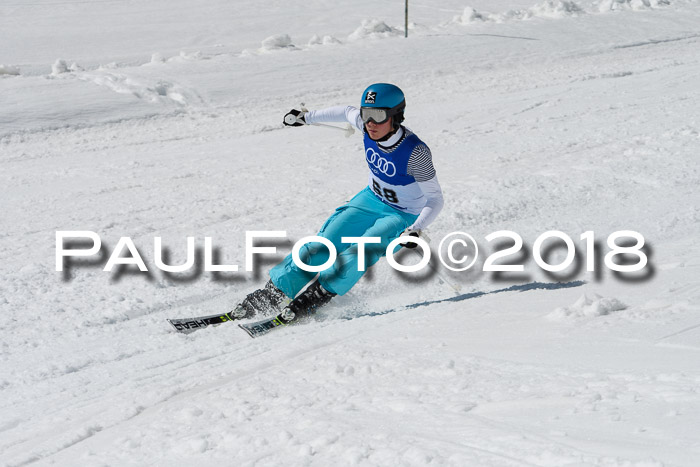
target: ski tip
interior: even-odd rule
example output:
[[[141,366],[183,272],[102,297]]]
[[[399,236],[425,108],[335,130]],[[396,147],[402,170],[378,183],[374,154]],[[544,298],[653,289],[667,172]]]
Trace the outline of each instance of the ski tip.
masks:
[[[255,338],[256,337],[250,329],[245,326],[241,324],[238,324],[238,327],[244,330],[251,338]]]
[[[170,319],[166,318],[166,320],[177,332],[186,334],[187,332],[177,323]]]

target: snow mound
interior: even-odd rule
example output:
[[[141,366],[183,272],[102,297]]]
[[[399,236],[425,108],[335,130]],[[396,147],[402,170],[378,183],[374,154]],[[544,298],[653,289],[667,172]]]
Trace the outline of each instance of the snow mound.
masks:
[[[156,78],[152,80],[134,77],[127,74],[117,72],[112,68],[100,66],[96,71],[75,73],[75,77],[81,81],[89,82],[119,94],[129,95],[147,103],[173,105],[179,107],[191,104],[202,104],[201,98],[195,91],[187,89],[171,81]]]
[[[61,59],[57,59],[52,66],[52,70],[51,74],[53,75],[57,75],[68,72],[68,66],[66,61]]]
[[[193,61],[209,59],[201,51],[197,50],[198,51],[189,52],[185,51],[181,51],[177,57],[172,57],[169,61],[175,60],[186,61]]]
[[[20,71],[19,67],[12,65],[8,65],[0,64],[0,75],[13,75],[15,76],[20,75]]]
[[[263,40],[262,43],[261,51],[271,51],[283,49],[294,49],[296,48],[292,43],[291,37],[287,34],[279,34],[270,36]]]
[[[478,12],[472,7],[465,7],[463,13],[454,17],[453,20],[454,23],[466,25],[477,22],[481,22],[489,20],[489,15],[484,16],[484,15]]]
[[[561,18],[571,16],[576,16],[584,12],[582,8],[576,3],[572,1],[562,0],[547,0],[530,8],[528,12],[532,17]]]
[[[573,320],[583,318],[589,318],[607,315],[613,312],[623,310],[627,308],[625,304],[614,298],[606,298],[596,294],[592,298],[584,294],[571,306],[558,308],[546,316],[547,320],[558,321]]]
[[[598,5],[598,10],[601,12],[606,12],[616,10],[643,10],[656,8],[670,4],[670,0],[602,0]]]
[[[68,65],[67,61],[62,59],[57,59],[52,66],[52,70],[51,75],[57,76],[58,75],[71,72],[83,71],[83,68],[81,66],[74,62],[72,64]]]
[[[381,21],[375,19],[371,20],[363,20],[361,26],[348,36],[348,39],[352,41],[364,39],[370,38],[368,39],[385,38],[402,34],[402,31],[392,27]]]
[[[165,58],[162,54],[158,53],[154,53],[151,58],[150,64],[165,63],[175,63],[182,64],[205,60],[210,60],[211,56],[203,53],[199,50],[189,52],[185,51],[180,51],[178,55],[173,56],[169,58]]]
[[[152,64],[161,63],[165,63],[166,61],[165,57],[160,53],[153,53],[151,57],[150,63]]]
[[[322,45],[328,45],[341,44],[342,42],[336,38],[332,36],[328,35],[323,36],[323,38],[317,35],[312,36],[307,45],[309,46]]]
[[[561,18],[573,16],[577,16],[586,12],[576,2],[565,0],[546,0],[527,9],[515,10],[509,10],[503,13],[481,13],[471,7],[466,7],[461,15],[455,16],[452,21],[457,24],[466,25],[482,22],[490,22],[501,23],[513,20],[525,20],[533,18]]]

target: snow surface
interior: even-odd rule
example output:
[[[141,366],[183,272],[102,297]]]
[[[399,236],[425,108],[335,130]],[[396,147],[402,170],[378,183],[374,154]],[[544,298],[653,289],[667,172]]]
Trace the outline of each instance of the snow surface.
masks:
[[[10,1],[0,3],[0,243],[0,465],[505,465],[697,466],[700,461],[700,224],[699,163],[700,2],[688,0],[410,2],[409,38],[403,38],[403,2],[298,0],[236,1]],[[361,139],[318,127],[282,128],[282,115],[303,101],[309,108],[358,103],[363,88],[373,81],[397,82],[407,93],[407,124],[430,145],[447,204],[429,232],[434,244],[451,231],[465,230],[478,239],[484,253],[494,250],[483,237],[503,228],[520,233],[528,247],[524,273],[496,276],[478,271],[440,274],[475,298],[411,308],[412,303],[446,299],[455,294],[438,276],[401,277],[382,260],[347,296],[339,297],[314,321],[253,340],[232,324],[183,335],[173,332],[164,319],[223,312],[266,280],[265,270],[291,248],[292,241],[315,232],[333,209],[367,183]],[[617,230],[636,230],[646,237],[650,262],[643,277],[612,274],[599,257],[594,274],[582,268],[550,276],[539,271],[530,255],[535,238],[549,229],[567,232],[583,252],[582,232],[593,230],[603,255],[607,236]],[[289,240],[276,243],[281,253],[263,261],[258,273],[164,275],[154,267],[153,237],[161,236],[174,264],[185,261],[186,236],[212,237],[222,263],[244,265],[245,230],[286,230]],[[149,275],[130,268],[118,275],[101,271],[105,260],[76,263],[64,274],[55,270],[56,230],[92,230],[100,234],[108,255],[122,236],[132,237],[150,270]],[[586,280],[580,287],[478,295],[520,283]]]

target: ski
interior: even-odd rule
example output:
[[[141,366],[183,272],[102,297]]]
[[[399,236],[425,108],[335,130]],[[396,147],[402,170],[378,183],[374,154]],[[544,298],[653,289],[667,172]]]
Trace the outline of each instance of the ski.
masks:
[[[233,320],[229,312],[224,314],[219,314],[206,316],[186,318],[177,318],[167,319],[168,322],[174,327],[176,331],[186,334],[191,333],[195,331],[209,326],[216,325]]]
[[[188,334],[210,326],[215,326],[222,323],[232,321],[236,318],[230,317],[230,313],[205,316],[185,318],[171,318],[167,320],[177,331],[184,334]],[[286,324],[277,316],[272,316],[259,321],[238,325],[252,337],[255,338],[267,333],[274,328]]]
[[[242,329],[247,332],[250,337],[255,338],[266,334],[278,327],[287,325],[281,318],[281,313],[280,315],[274,316],[258,321],[249,323],[239,324],[238,326]]]

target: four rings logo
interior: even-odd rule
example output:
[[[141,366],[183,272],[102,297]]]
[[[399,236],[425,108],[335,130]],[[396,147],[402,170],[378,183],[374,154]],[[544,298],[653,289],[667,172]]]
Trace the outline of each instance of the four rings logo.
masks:
[[[382,157],[375,151],[371,148],[366,149],[366,160],[374,172],[378,171],[388,176],[389,177],[393,177],[396,173],[396,168],[394,164],[386,159]]]

